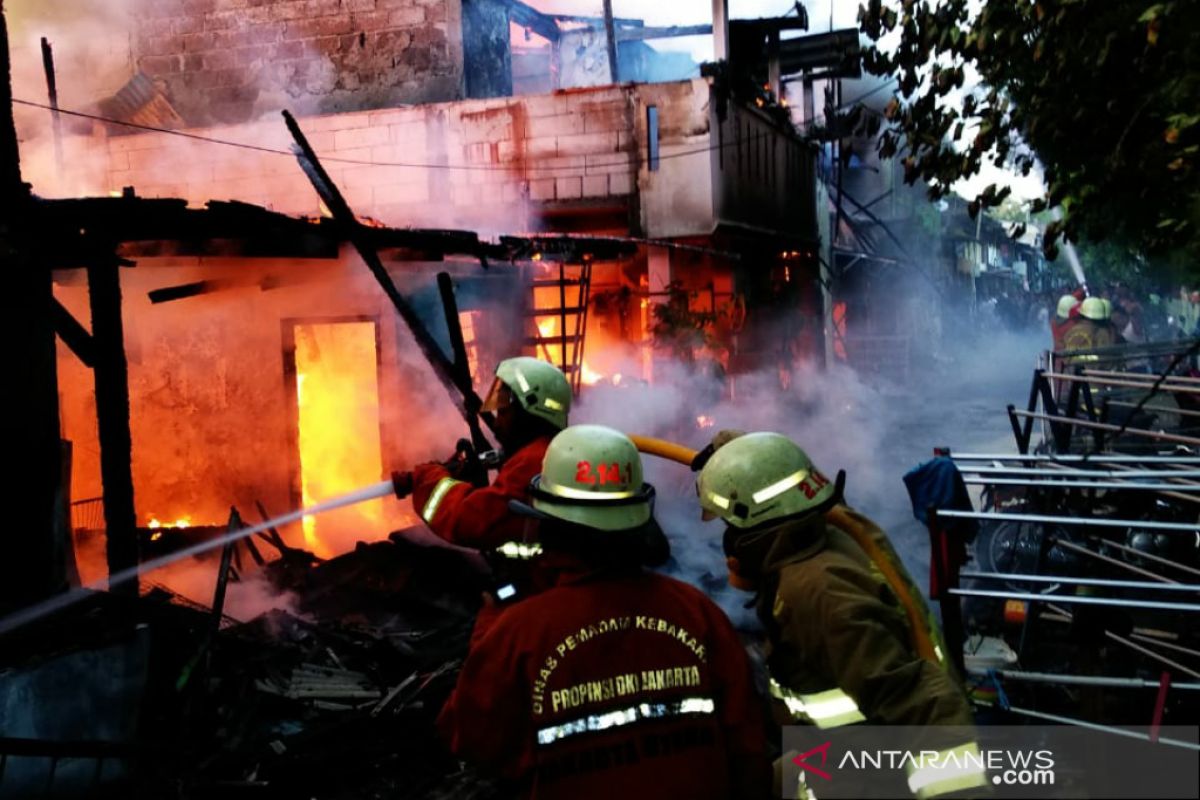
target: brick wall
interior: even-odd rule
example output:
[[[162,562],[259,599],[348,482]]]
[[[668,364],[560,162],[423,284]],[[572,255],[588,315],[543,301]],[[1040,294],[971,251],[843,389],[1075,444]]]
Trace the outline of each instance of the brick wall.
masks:
[[[462,54],[461,0],[141,0],[132,41],[134,61],[144,73],[164,83],[171,102],[190,125],[207,125],[245,121],[287,107],[300,114],[330,113],[450,100],[461,96]]]
[[[611,86],[528,97],[465,101],[302,118],[302,129],[355,210],[395,226],[464,227],[509,232],[535,227],[539,204],[627,196],[636,192],[639,147],[633,122],[635,98],[630,87]],[[318,213],[318,199],[292,157],[204,143],[166,134],[142,134],[110,138],[103,149],[105,192],[132,185],[142,197],[183,197],[198,205],[210,199],[233,199],[266,206],[285,213],[312,215]],[[289,138],[281,120],[271,119],[195,131],[205,136],[287,151]]]

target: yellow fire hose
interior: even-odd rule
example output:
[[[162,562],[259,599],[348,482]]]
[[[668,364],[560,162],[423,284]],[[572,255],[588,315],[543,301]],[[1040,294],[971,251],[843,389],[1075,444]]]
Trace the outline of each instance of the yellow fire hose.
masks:
[[[850,535],[874,563],[906,612],[912,634],[912,644],[921,657],[935,664],[942,664],[929,632],[929,622],[920,604],[914,599],[908,583],[896,569],[893,561],[865,528],[852,517],[845,505],[837,505],[825,514],[826,521]],[[699,452],[682,445],[651,437],[631,435],[631,439],[641,453],[656,456],[683,464],[690,467]]]

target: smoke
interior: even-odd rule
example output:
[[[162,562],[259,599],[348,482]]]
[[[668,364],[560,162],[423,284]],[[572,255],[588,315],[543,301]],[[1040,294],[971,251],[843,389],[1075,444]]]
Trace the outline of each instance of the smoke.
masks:
[[[932,448],[945,445],[961,450],[1014,451],[1014,446],[1005,410],[1006,403],[1024,401],[1037,353],[1047,345],[1041,332],[1009,333],[995,330],[975,341],[938,349],[937,361],[931,356],[932,339],[920,346],[927,367],[904,382],[862,375],[840,364],[794,376],[788,388],[782,388],[779,375],[771,371],[737,376],[724,391],[713,379],[675,362],[656,362],[653,385],[624,379],[621,386],[603,384],[586,389],[571,421],[606,424],[628,433],[660,437],[700,450],[722,428],[783,433],[798,443],[827,476],[846,470],[846,503],[875,520],[889,535],[917,584],[925,587],[929,567],[928,532],[914,519],[902,477],[909,469],[932,457]],[[739,625],[753,625],[752,614],[743,607],[750,596],[724,586],[726,571],[721,544],[722,522],[701,522],[693,474],[682,465],[648,456],[644,458],[646,478],[657,490],[656,516],[673,543],[673,574],[709,592]]]

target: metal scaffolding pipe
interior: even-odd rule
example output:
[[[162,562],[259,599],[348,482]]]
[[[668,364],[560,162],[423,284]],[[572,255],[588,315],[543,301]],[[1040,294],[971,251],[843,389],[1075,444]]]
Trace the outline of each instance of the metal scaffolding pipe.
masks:
[[[1132,632],[1130,638],[1149,643],[1194,657],[1200,657],[1200,651],[1182,646],[1171,642],[1163,641]]]
[[[1024,417],[1091,429],[1109,431],[1121,434],[1126,434],[1158,440],[1194,445],[1200,445],[1200,438],[1189,437],[1137,428],[1130,428],[1057,415],[1050,415],[1017,410],[1010,407],[1010,413],[1020,417]]]
[[[1055,594],[1047,595],[1031,593],[1004,591],[953,588],[948,590],[950,594],[961,596],[999,598],[1037,602],[1049,602],[1053,601],[1086,605],[1123,608],[1142,608],[1167,611],[1188,612],[1200,612],[1200,604],[1142,600],[1133,600],[1118,598],[1059,595]]]
[[[1200,679],[1200,673],[1157,652],[1110,631],[1105,630],[1106,637],[1124,645],[1153,659],[1189,675],[1194,678]],[[1064,609],[1049,603],[1049,608],[1065,617],[1069,620],[1073,620],[1073,616]]]
[[[1127,490],[1171,492],[1200,491],[1200,486],[1188,486],[1173,484],[1151,484],[1132,482],[1106,481],[1035,480],[1031,479],[974,477],[962,479],[965,484],[972,485],[1018,486],[1056,488],[1120,489]],[[1194,499],[1185,495],[1184,499]]]
[[[938,516],[948,518],[1042,523],[1069,526],[1125,528],[1137,528],[1143,530],[1157,530],[1195,533],[1200,532],[1200,524],[1186,523],[1177,523],[1101,518],[1086,518],[1032,514],[1026,515],[1004,512],[983,512],[947,510],[938,510]]]
[[[1195,411],[1178,408],[1172,408],[1167,406],[1151,405],[1144,405],[1139,407],[1147,411],[1153,411],[1182,416],[1191,417],[1200,417],[1200,411]],[[1111,400],[1106,398],[1105,401],[1109,406],[1113,406],[1129,408],[1138,408],[1138,404],[1126,401]]]
[[[1105,541],[1106,546],[1113,547],[1127,553],[1190,573],[1200,577],[1200,570],[1157,555],[1146,553],[1118,543],[1110,541]]]
[[[1005,679],[1029,682],[1100,686],[1119,688],[1148,688],[1157,689],[1161,685],[1159,681],[1134,678],[1078,675],[1068,675],[1039,672],[1004,670],[996,670],[995,674]],[[1170,689],[1191,690],[1200,690],[1200,683],[1177,683],[1171,682]]]
[[[1008,573],[963,571],[959,577],[992,580],[1006,580],[1024,582],[1091,585],[1128,589],[1148,589],[1164,591],[1185,591],[1200,592],[1200,585],[1171,583],[1166,585],[1160,583],[1137,581],[1125,581],[1095,578],[1085,578],[1031,574],[1012,574]]]
[[[949,457],[955,461],[965,460],[970,461],[1019,461],[1023,462],[1036,461],[1104,463],[1161,463],[1184,464],[1200,464],[1200,456],[1176,456],[1172,455],[1142,456],[1123,454],[1117,455],[1100,453],[1091,455],[1073,454],[1036,454],[1024,455],[1012,453],[995,454],[979,453],[951,453]]]
[[[1082,727],[1126,737],[1155,742],[1161,744],[1195,750],[1200,750],[1200,745],[1186,741],[1165,737],[1159,737],[1153,740],[1148,734],[1144,734],[1134,731],[1113,727],[1078,719],[1012,706],[1008,706],[1005,710],[1013,713],[1060,723]]]
[[[1110,378],[1124,378],[1144,382],[1151,386],[1161,376],[1151,373],[1110,370],[1099,370],[1086,368],[1082,370],[1082,375]],[[1185,383],[1200,384],[1200,378],[1195,378],[1178,375],[1170,375],[1167,380]]]
[[[1006,467],[984,466],[982,467],[963,467],[959,470],[965,474],[982,474],[1021,475],[1085,478],[1105,478],[1126,480],[1130,478],[1152,478],[1168,476],[1172,478],[1200,478],[1200,470],[1192,469],[1169,472],[1168,470],[1138,470],[1132,469],[1121,472],[1105,470],[1089,470],[1060,467],[1055,471],[1033,467]]]
[[[1054,538],[1054,544],[1065,549],[1082,554],[1132,572],[1148,577],[1165,584],[1178,584],[1178,581],[1160,575],[1151,571],[1096,552],[1088,548]]]
[[[1149,389],[1153,384],[1113,379],[1099,378],[1052,372],[1044,372],[1043,376],[1049,380],[1060,380],[1070,382],[1094,384],[1105,386],[1115,386],[1136,389]],[[1166,391],[1190,394],[1200,394],[1200,386],[1180,384],[1164,383],[1159,387],[1159,391]]]

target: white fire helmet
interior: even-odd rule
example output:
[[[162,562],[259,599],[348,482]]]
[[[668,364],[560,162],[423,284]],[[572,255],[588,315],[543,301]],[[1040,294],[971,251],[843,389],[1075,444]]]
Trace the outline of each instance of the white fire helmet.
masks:
[[[1107,319],[1106,308],[1103,300],[1098,297],[1089,297],[1080,304],[1080,316],[1093,321],[1102,321]]]
[[[500,390],[506,386],[515,400],[526,412],[549,422],[560,430],[566,428],[572,397],[572,390],[562,371],[548,362],[530,357],[515,357],[500,362],[496,369],[494,382],[482,407],[482,411],[496,411],[500,405]]]
[[[1073,294],[1065,294],[1058,300],[1057,307],[1057,316],[1061,319],[1065,320],[1069,317],[1070,313],[1080,302]]]
[[[813,464],[805,452],[787,437],[776,433],[758,432],[737,437],[720,447],[705,464],[697,480],[697,488],[705,519],[721,518],[736,528],[751,528],[773,520],[802,514],[827,502],[837,491],[836,483],[825,477]]]
[[[644,482],[640,454],[632,441],[619,431],[601,425],[576,425],[563,430],[551,441],[544,458],[541,472],[531,483],[532,506],[540,514],[582,526],[604,531],[630,530],[646,524],[652,516],[653,488]]]

